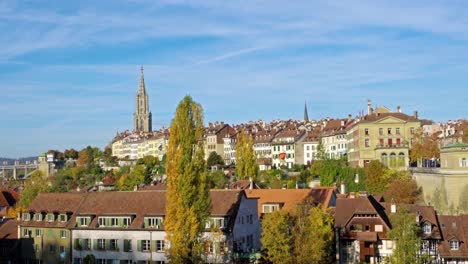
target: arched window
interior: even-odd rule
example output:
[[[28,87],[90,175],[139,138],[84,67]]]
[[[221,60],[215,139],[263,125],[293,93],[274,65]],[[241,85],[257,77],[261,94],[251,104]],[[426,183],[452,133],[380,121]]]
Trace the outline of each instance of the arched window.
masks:
[[[404,166],[405,164],[405,154],[402,152],[400,152],[398,156],[398,165],[400,166]]]
[[[388,164],[388,157],[386,153],[382,153],[381,156],[381,163],[387,166]]]
[[[396,164],[396,155],[395,153],[391,153],[390,155],[390,159],[389,164],[391,166],[395,166]]]

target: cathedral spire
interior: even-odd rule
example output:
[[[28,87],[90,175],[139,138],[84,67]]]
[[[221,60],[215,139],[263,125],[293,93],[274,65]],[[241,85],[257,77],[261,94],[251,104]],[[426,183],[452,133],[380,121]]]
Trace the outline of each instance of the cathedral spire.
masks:
[[[307,104],[305,100],[304,113],[304,122],[308,122],[309,120],[307,108]]]
[[[139,93],[146,94],[145,84],[144,77],[144,69],[142,65],[141,67],[141,73],[140,82],[139,89]]]
[[[136,107],[134,115],[134,131],[152,132],[152,115],[149,109],[149,102],[148,95],[146,92],[144,77],[144,70],[142,65],[141,70],[141,74],[139,87],[138,92],[136,98]]]

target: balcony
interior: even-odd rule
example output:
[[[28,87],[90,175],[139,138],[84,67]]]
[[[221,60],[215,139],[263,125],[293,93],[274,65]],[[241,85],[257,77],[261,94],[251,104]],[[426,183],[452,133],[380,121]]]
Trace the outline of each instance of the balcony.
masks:
[[[375,147],[375,149],[392,149],[405,148],[409,148],[409,144],[407,143],[403,143],[399,144],[390,144],[392,145],[386,144],[377,144]]]

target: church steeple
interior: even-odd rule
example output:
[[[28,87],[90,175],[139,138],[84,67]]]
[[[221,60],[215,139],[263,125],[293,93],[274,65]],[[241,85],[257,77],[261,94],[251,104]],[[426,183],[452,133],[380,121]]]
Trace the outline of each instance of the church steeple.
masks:
[[[307,108],[307,104],[305,101],[304,112],[304,122],[308,122],[309,120]]]
[[[142,65],[141,68],[141,74],[140,78],[139,93],[146,94],[146,91],[144,77],[144,69]]]
[[[152,116],[149,110],[149,101],[148,96],[146,92],[144,77],[144,70],[142,65],[141,70],[140,82],[138,92],[136,98],[136,110],[134,114],[134,131],[152,132]]]

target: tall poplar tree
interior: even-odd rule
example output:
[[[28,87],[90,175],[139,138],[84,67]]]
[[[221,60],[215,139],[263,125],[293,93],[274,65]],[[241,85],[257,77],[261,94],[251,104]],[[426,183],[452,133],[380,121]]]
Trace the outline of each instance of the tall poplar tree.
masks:
[[[236,171],[238,179],[244,179],[248,177],[252,177],[256,179],[258,172],[258,166],[256,161],[256,157],[253,148],[253,141],[252,137],[248,134],[247,134],[243,128],[237,135],[237,141],[235,147]]]
[[[418,226],[415,221],[415,214],[410,213],[408,209],[402,206],[399,209],[397,213],[390,215],[390,219],[392,224],[392,228],[389,232],[389,235],[392,240],[396,242],[396,247],[390,259],[390,263],[395,264],[416,264],[421,263],[421,259],[418,258],[418,253],[420,249],[421,243],[421,238],[417,235],[420,231]]]
[[[164,223],[170,245],[168,253],[169,261],[173,263],[201,263],[204,248],[201,235],[205,227],[205,222],[210,214],[211,206],[204,155],[203,138],[204,129],[203,124],[203,111],[201,105],[193,101],[190,96],[186,96],[178,105],[175,116],[170,127],[170,136],[167,151],[166,171],[167,175],[166,212]]]

